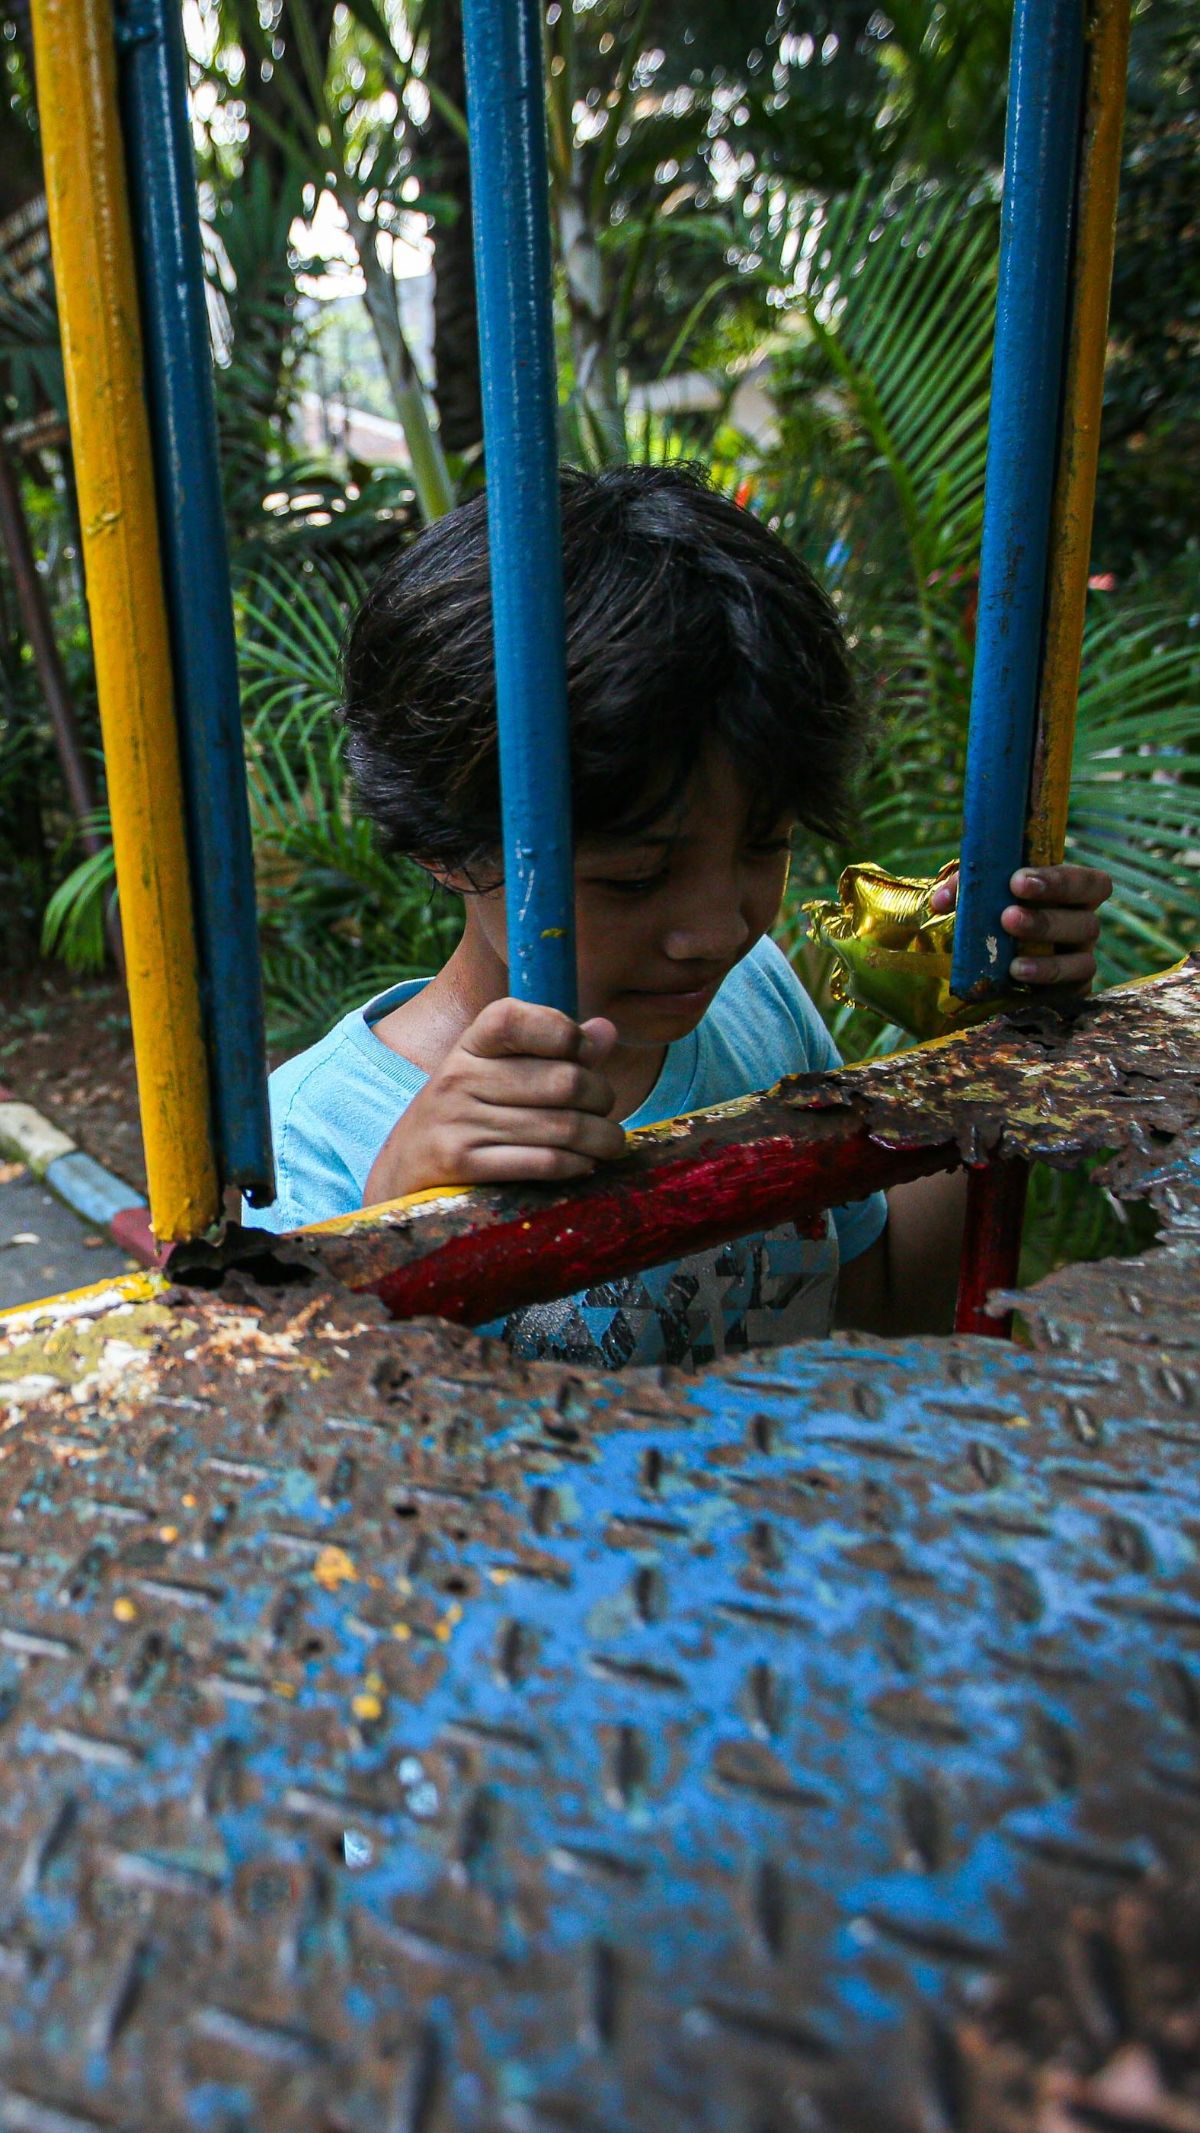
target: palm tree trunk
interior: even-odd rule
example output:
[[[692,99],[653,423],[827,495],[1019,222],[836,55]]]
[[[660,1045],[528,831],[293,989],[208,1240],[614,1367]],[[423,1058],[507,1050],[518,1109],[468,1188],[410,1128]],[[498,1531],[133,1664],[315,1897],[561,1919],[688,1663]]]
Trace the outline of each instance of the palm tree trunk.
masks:
[[[627,437],[618,391],[611,304],[603,261],[577,153],[573,155],[570,179],[556,188],[556,214],[560,255],[566,284],[576,395],[595,455],[605,463],[627,458]]]
[[[363,216],[355,188],[348,178],[338,178],[337,195],[353,236],[365,281],[364,300],[390,387],[396,418],[404,430],[419,508],[428,523],[454,508],[455,495],[441,442],[431,423],[425,392],[401,324],[393,272],[378,258],[376,226]]]
[[[430,161],[429,191],[444,205],[434,217],[434,356],[439,432],[446,450],[477,461],[482,449],[482,405],[467,140],[446,115],[446,102],[460,113],[466,112],[461,0],[441,0],[432,15],[427,75],[446,101],[434,100],[425,129]]]

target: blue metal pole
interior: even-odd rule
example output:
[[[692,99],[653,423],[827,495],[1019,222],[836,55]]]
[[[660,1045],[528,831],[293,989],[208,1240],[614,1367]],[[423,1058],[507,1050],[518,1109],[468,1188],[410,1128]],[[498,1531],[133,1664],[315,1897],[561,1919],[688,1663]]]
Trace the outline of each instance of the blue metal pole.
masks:
[[[1028,804],[1045,602],[1050,518],[1056,467],[1072,216],[1080,131],[1085,29],[1083,0],[1016,0],[1009,85],[1000,263],[992,380],[976,649],[968,741],[962,860],[951,984],[958,997],[981,996],[1004,985],[1014,948],[999,924],[1012,873],[1021,861]]]
[[[464,0],[463,12],[484,418],[511,993],[574,1014],[577,1006],[569,752],[558,470],[557,389],[553,328],[541,21],[538,0]]]
[[[274,1190],[253,868],[223,501],[221,493],[199,222],[187,102],[187,73],[178,0],[124,0],[118,11],[118,60],[121,107],[140,290],[165,590],[171,641],[218,1164],[223,1184],[239,1186],[254,1205],[268,1204]]]

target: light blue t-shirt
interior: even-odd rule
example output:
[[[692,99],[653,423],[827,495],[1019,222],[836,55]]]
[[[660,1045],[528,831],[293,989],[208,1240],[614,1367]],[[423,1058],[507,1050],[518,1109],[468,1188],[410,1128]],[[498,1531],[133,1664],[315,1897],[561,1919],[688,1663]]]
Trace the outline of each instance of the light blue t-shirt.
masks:
[[[875,1242],[886,1222],[886,1199],[880,1193],[833,1211],[821,1236],[804,1236],[791,1223],[520,1313],[498,1328],[517,1353],[614,1367],[632,1362],[698,1364],[721,1354],[829,1331],[840,1261],[850,1261]],[[403,982],[346,1015],[322,1040],[276,1070],[269,1081],[278,1195],[270,1209],[244,1211],[246,1224],[281,1232],[359,1209],[370,1168],[397,1120],[428,1078],[374,1034],[374,1025],[429,981]],[[729,975],[696,1030],[668,1046],[661,1074],[643,1104],[622,1123],[629,1129],[766,1089],[788,1074],[828,1070],[842,1064],[832,1039],[782,951],[765,936]]]

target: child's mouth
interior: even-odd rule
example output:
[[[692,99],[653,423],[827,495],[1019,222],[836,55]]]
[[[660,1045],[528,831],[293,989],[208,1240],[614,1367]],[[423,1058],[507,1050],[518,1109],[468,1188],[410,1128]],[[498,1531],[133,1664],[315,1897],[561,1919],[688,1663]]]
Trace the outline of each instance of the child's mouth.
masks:
[[[720,978],[714,978],[702,986],[688,989],[635,989],[628,995],[650,1007],[667,1013],[690,1014],[703,1011],[710,1003],[721,982]]]

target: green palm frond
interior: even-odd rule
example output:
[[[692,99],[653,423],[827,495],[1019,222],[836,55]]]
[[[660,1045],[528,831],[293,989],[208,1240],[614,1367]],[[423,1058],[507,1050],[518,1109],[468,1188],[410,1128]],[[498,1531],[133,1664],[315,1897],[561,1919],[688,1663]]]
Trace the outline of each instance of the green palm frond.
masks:
[[[822,433],[836,470],[853,470],[871,494],[877,529],[868,549],[878,556],[882,543],[902,539],[915,595],[922,601],[930,575],[968,568],[977,556],[981,517],[996,273],[997,214],[993,205],[960,192],[901,191],[881,198],[865,182],[843,200],[812,203],[797,232],[800,273],[796,307],[802,331],[798,346],[782,365],[780,385],[787,412],[805,429]]]
[[[244,707],[252,743],[294,729],[306,731],[335,714],[340,696],[339,659],[346,622],[361,592],[361,580],[346,566],[330,558],[317,567],[311,558],[292,572],[279,565],[244,574],[237,599]]]
[[[812,206],[799,238],[809,263],[799,307],[806,334],[779,362],[782,447],[763,469],[764,498],[792,539],[833,586],[876,718],[876,750],[862,793],[861,834],[851,850],[825,849],[802,854],[782,934],[826,1003],[828,973],[801,944],[800,897],[828,891],[846,859],[870,857],[899,873],[930,873],[955,851],[959,840],[984,472],[997,229],[994,207],[957,195],[893,194],[881,201],[862,186],[840,204]],[[1200,631],[1142,586],[1091,603],[1085,628],[1067,856],[1106,869],[1115,881],[1098,952],[1102,982],[1109,983],[1162,966],[1196,943],[1200,914]],[[829,1017],[855,1052],[892,1042],[889,1032],[832,1008]]]
[[[59,958],[74,974],[103,970],[106,958],[105,917],[115,889],[115,864],[108,813],[101,811],[93,819],[93,825],[105,840],[100,849],[81,860],[58,886],[42,914],[42,953]]]
[[[1200,932],[1200,632],[1175,618],[1120,604],[1111,612],[1092,612],[1085,633],[1067,841],[1068,858],[1105,868],[1116,886],[1097,951],[1102,982],[1115,983],[1169,962],[1196,945]]]
[[[248,778],[258,875],[264,984],[271,1042],[293,1049],[314,1039],[351,1005],[397,981],[433,972],[452,950],[461,920],[417,866],[382,853],[372,824],[353,813],[342,730],[337,721],[340,651],[345,622],[360,589],[353,571],[328,563],[292,575],[279,566],[244,580],[239,599]]]
[[[65,410],[65,393],[44,197],[39,197],[0,224],[0,359],[9,406],[8,415],[30,416],[48,405],[61,413]]]

